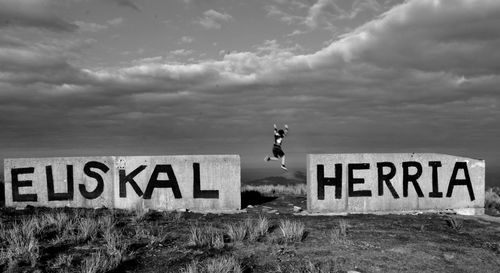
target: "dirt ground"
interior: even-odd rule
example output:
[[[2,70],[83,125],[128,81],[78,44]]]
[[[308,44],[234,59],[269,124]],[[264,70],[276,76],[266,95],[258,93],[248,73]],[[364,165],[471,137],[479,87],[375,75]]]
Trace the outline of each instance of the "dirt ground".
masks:
[[[243,267],[245,272],[451,272],[500,272],[500,225],[499,218],[490,216],[482,218],[439,214],[399,215],[298,216],[294,214],[294,206],[306,208],[306,198],[302,196],[263,196],[256,192],[247,192],[242,195],[243,205],[247,212],[236,214],[202,214],[186,212],[180,213],[150,213],[140,222],[130,220],[131,216],[126,213],[115,213],[117,220],[117,226],[128,240],[130,256],[117,268],[112,272],[179,272],[187,267],[190,263],[228,255],[236,258]],[[269,218],[271,226],[268,235],[255,241],[227,242],[223,248],[194,247],[187,244],[191,225],[211,226],[222,229],[228,224],[242,222],[249,218],[256,218],[263,215]],[[74,253],[75,257],[86,255],[101,244],[98,240],[82,245],[42,246],[42,257],[36,266],[22,265],[15,270],[19,272],[58,272],[58,268],[52,268],[50,261],[60,253]],[[287,243],[279,240],[280,232],[278,225],[281,219],[297,220],[305,224],[305,233],[302,241]],[[33,209],[17,211],[3,208],[0,213],[2,222],[10,222],[24,215],[42,213],[48,209]],[[161,239],[154,242],[136,235],[141,229],[163,234]],[[67,267],[64,272],[77,272],[79,261],[75,258],[71,267]],[[341,223],[345,224],[345,235],[336,236],[332,231],[338,230]],[[452,217],[458,225],[453,225],[449,222]],[[0,270],[7,270],[5,264]],[[107,213],[105,209],[98,213]]]

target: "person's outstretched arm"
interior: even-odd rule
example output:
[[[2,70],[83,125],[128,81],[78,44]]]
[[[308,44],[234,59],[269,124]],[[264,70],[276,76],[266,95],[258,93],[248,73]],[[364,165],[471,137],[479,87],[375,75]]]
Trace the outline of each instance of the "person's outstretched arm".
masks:
[[[287,124],[283,125],[285,126],[284,135],[287,135],[289,131],[288,125]]]

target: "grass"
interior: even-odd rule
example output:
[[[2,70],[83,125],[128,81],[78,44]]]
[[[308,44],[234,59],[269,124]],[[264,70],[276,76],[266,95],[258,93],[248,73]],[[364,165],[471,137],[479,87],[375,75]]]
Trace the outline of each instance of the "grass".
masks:
[[[188,245],[196,247],[205,247],[217,249],[221,249],[225,246],[222,232],[212,226],[201,227],[197,225],[193,225],[190,227]]]
[[[39,213],[23,217],[9,224],[0,223],[0,270],[9,268],[16,271],[18,267],[28,265],[34,268],[40,265],[39,261],[42,256],[49,257],[46,264],[54,268],[65,269],[74,272],[75,261],[77,261],[76,268],[82,272],[105,272],[116,269],[128,254],[128,243],[115,224],[115,219],[113,215],[97,215],[95,211],[90,213],[77,209],[70,213],[62,211]],[[68,246],[96,249],[92,254],[87,254],[82,257],[76,257],[70,253],[51,252],[60,248],[65,250]],[[99,240],[105,243],[94,243]]]
[[[281,219],[279,224],[279,228],[285,242],[301,242],[305,237],[305,224],[299,221],[285,219]]]
[[[332,245],[333,244],[340,244],[340,243],[344,244],[350,241],[347,238],[347,232],[348,224],[346,220],[344,219],[339,219],[337,227],[331,229],[327,231],[326,232],[326,236]]]
[[[282,194],[291,195],[306,195],[306,184],[297,184],[293,185],[268,185],[256,186],[246,185],[242,187],[242,192],[249,191],[257,191],[265,195],[284,195]]]
[[[182,273],[240,273],[244,271],[242,267],[235,257],[231,256],[222,256],[220,257],[208,259],[203,262],[200,262],[196,260],[190,263],[188,266],[181,270]]]
[[[262,237],[266,236],[269,230],[270,226],[269,219],[263,215],[259,215],[257,219],[248,218],[241,222],[225,224],[226,232],[227,235],[232,242],[242,242],[245,240],[252,242],[257,240]]]
[[[24,219],[19,223],[14,224],[13,227],[8,230],[4,230],[2,233],[3,239],[7,244],[6,248],[1,250],[0,255],[0,263],[7,262],[11,266],[24,262],[29,263],[33,267],[35,266],[40,256],[40,248],[38,239],[35,237],[38,226],[38,221],[32,218],[28,219]]]
[[[446,218],[446,222],[449,227],[454,230],[457,231],[461,230],[463,227],[463,221],[454,216],[449,216]]]
[[[410,272],[422,264],[428,264],[429,271],[453,272],[456,267],[473,273],[469,264],[482,260],[476,271],[495,272],[493,261],[500,252],[500,242],[495,234],[488,233],[492,227],[455,217],[444,217],[440,215],[411,216],[329,217],[310,217],[268,214],[255,210],[248,210],[247,214],[225,215],[188,213],[77,209],[36,209],[16,210],[2,209],[0,216],[0,272],[121,272],[291,272],[347,272],[352,269],[361,272]],[[407,262],[393,259],[395,245],[398,251],[413,251]],[[498,195],[498,190],[489,189],[486,193],[486,203],[494,208]],[[301,199],[296,197],[285,199],[280,197],[275,203],[290,211],[290,203]],[[443,249],[454,254],[456,258],[445,263],[439,262]],[[459,243],[465,236],[474,242],[473,247]],[[274,194],[278,194],[279,188],[274,188]],[[424,260],[431,255],[433,260]],[[415,232],[420,228],[426,232]],[[431,240],[434,244],[424,244]]]

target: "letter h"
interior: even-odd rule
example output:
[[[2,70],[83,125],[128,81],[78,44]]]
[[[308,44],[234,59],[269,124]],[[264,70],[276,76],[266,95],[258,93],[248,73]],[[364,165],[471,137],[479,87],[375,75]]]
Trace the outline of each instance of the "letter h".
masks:
[[[335,177],[333,178],[329,177],[327,178],[324,177],[324,165],[317,165],[317,183],[318,187],[317,192],[318,196],[318,200],[323,200],[325,199],[325,195],[324,190],[325,186],[335,186],[335,199],[341,199],[342,189],[342,164],[335,164]]]

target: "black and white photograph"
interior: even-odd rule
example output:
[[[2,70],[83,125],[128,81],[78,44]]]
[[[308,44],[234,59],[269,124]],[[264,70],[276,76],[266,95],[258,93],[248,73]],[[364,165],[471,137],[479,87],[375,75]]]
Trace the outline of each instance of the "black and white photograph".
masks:
[[[0,0],[0,272],[65,273],[177,272],[186,273],[268,273],[475,272],[500,272],[500,0]]]

